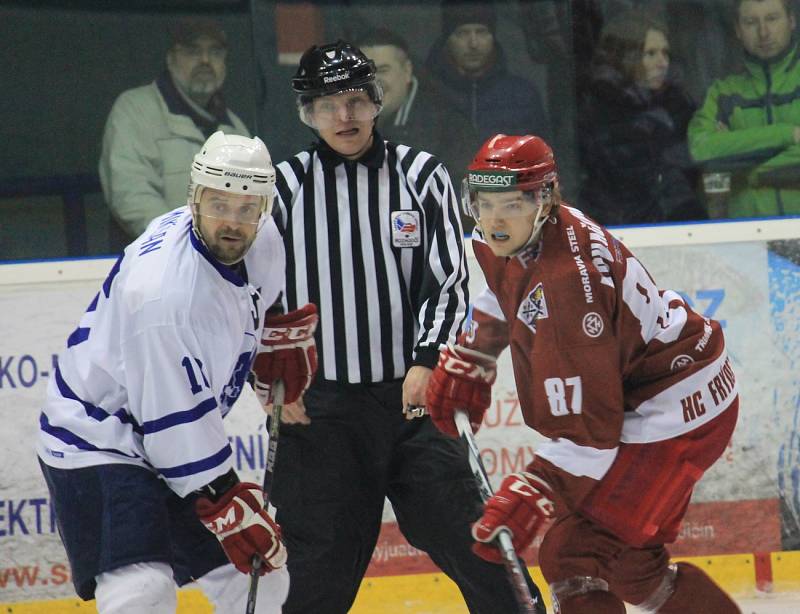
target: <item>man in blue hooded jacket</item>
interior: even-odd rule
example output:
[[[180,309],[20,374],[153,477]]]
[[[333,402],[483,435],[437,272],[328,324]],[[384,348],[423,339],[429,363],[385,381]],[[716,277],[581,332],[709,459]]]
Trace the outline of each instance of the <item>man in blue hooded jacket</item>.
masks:
[[[495,133],[518,134],[534,133],[549,139],[550,128],[539,91],[532,81],[509,73],[505,55],[496,38],[497,16],[493,4],[442,0],[442,32],[429,53],[427,65],[432,75],[452,91],[458,111],[469,118],[480,142]]]

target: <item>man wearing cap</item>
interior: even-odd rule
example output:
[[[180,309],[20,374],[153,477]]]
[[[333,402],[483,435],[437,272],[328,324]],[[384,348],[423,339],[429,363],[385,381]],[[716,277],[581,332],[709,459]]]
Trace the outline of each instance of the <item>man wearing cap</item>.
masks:
[[[469,118],[480,142],[495,133],[521,134],[529,132],[547,136],[551,131],[538,89],[531,81],[508,72],[504,51],[496,39],[497,16],[493,4],[443,0],[441,17],[442,33],[432,47],[427,60],[427,65],[433,76],[450,89],[455,96],[457,110]]]
[[[121,248],[144,230],[151,220],[181,204],[185,199],[185,176],[190,169],[192,157],[208,137],[218,129],[230,134],[250,136],[242,120],[226,107],[221,90],[226,75],[227,37],[218,22],[203,18],[187,18],[174,23],[170,29],[171,45],[166,56],[166,70],[152,83],[123,92],[115,102],[106,123],[99,166],[99,174],[105,197],[113,217],[112,246]]]

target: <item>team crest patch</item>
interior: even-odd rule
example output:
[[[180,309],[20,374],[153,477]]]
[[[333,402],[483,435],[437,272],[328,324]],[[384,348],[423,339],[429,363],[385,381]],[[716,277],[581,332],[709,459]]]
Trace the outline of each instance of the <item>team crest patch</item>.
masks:
[[[391,212],[391,227],[392,245],[399,248],[418,247],[421,243],[420,215],[418,211],[403,210]]]
[[[604,323],[602,318],[597,312],[589,312],[584,317],[582,323],[582,327],[585,334],[590,337],[593,338],[599,337],[602,333],[604,329]]]
[[[676,370],[685,367],[694,362],[694,359],[687,355],[683,354],[674,358],[671,363],[671,370]]]
[[[530,328],[532,332],[536,333],[536,324],[537,320],[544,319],[549,316],[542,283],[538,283],[534,288],[522,302],[519,307],[517,317]]]

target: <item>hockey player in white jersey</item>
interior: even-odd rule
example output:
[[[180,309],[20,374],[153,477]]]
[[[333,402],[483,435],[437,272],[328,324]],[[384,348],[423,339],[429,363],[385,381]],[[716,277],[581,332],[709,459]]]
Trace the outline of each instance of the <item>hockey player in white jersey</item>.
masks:
[[[38,453],[68,557],[77,594],[84,599],[96,598],[100,614],[175,614],[176,586],[196,580],[220,614],[244,611],[253,556],[262,560],[257,613],[278,613],[289,588],[280,529],[263,508],[263,492],[257,484],[240,482],[232,465],[232,450],[222,424],[251,372],[265,390],[277,378],[284,379],[287,403],[298,399],[312,377],[317,362],[313,336],[317,310],[312,304],[279,317],[266,314],[283,289],[285,260],[282,241],[270,215],[276,174],[263,141],[216,132],[208,139],[192,165],[188,204],[153,220],[144,233],[126,248],[69,338],[50,383],[40,421]]]

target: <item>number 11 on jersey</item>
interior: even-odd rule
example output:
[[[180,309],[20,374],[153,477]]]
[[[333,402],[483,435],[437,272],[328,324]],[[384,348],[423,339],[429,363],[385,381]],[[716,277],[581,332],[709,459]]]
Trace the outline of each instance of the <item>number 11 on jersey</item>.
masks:
[[[181,362],[182,365],[186,370],[190,385],[190,390],[193,395],[196,394],[202,390],[195,372],[195,366],[192,361],[193,360],[196,365],[196,370],[199,371],[201,377],[206,388],[210,388],[210,385],[203,371],[203,364],[199,359],[195,358],[191,359],[187,356],[184,356]]]

